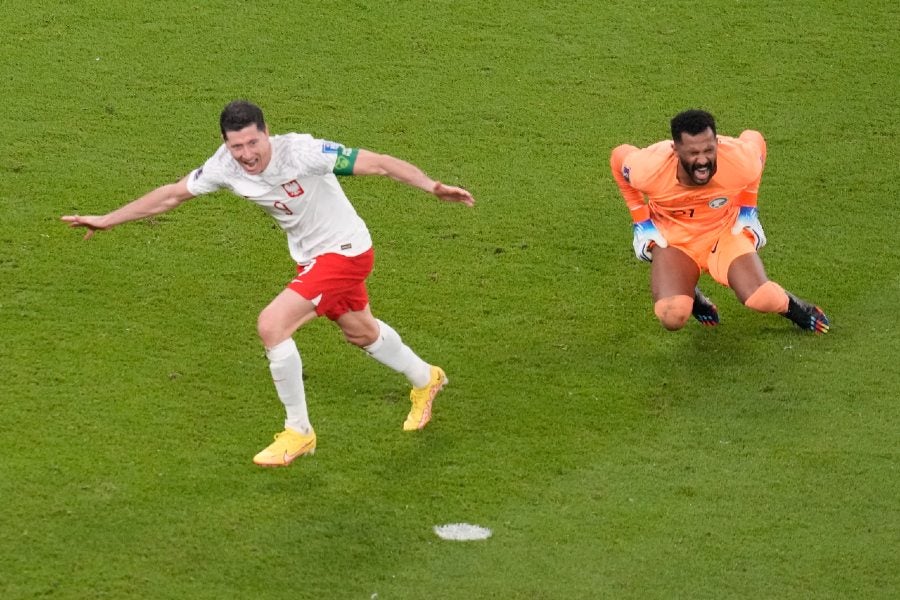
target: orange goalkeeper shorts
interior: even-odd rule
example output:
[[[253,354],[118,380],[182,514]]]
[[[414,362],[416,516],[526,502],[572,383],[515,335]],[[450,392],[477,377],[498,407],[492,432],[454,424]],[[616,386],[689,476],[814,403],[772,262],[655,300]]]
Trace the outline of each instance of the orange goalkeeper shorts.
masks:
[[[700,237],[685,243],[675,243],[669,245],[683,251],[697,264],[701,271],[706,271],[719,283],[728,286],[728,270],[735,259],[747,253],[756,252],[755,240],[752,234],[746,231],[736,234],[731,233],[730,228],[727,228],[717,235]]]

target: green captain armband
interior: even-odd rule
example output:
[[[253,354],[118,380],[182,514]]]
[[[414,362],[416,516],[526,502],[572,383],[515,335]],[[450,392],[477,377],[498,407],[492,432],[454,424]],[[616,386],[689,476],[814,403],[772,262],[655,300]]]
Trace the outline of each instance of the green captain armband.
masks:
[[[346,176],[353,175],[353,169],[358,153],[358,148],[349,148],[339,147],[335,164],[333,168],[333,174],[341,176]]]

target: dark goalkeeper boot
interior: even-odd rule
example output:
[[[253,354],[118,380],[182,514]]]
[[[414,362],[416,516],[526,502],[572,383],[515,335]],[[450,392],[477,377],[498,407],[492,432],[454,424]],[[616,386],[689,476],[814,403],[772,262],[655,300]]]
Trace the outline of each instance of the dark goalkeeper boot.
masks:
[[[696,320],[705,326],[715,326],[719,324],[719,314],[716,306],[712,303],[710,299],[704,295],[698,285],[695,289],[693,306],[692,310],[692,314]]]
[[[823,334],[828,332],[830,326],[828,318],[820,308],[801,299],[788,292],[789,302],[788,311],[781,314],[790,320],[802,329],[814,332],[818,334]]]

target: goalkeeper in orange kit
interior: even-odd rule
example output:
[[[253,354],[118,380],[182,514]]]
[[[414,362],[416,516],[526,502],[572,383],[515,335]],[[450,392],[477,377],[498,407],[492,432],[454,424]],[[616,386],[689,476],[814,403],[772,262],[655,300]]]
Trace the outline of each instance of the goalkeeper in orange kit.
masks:
[[[742,304],[756,311],[781,314],[803,329],[822,334],[829,330],[829,320],[820,308],[791,294],[767,277],[757,251],[767,242],[758,216],[757,195],[766,156],[766,144],[760,132],[746,130],[736,138],[717,135],[714,117],[705,111],[689,110],[676,115],[671,121],[672,140],[659,142],[643,149],[628,145],[616,146],[611,155],[612,173],[631,213],[634,233],[633,247],[637,258],[651,262],[651,285],[655,314],[667,330],[679,330],[692,315],[705,326],[719,323],[718,308],[696,287],[701,273],[707,271],[718,282],[731,288]]]

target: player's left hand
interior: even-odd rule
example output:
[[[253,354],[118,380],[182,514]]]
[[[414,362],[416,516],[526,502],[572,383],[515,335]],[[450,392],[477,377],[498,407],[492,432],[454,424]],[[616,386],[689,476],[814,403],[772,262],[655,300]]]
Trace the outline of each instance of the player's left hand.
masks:
[[[757,207],[743,206],[740,210],[737,220],[731,230],[731,234],[738,234],[746,229],[754,236],[756,249],[757,251],[766,245],[767,240],[759,218]]]
[[[442,200],[449,202],[459,202],[471,207],[474,205],[474,199],[471,193],[464,189],[459,187],[446,185],[437,180],[431,192]]]

